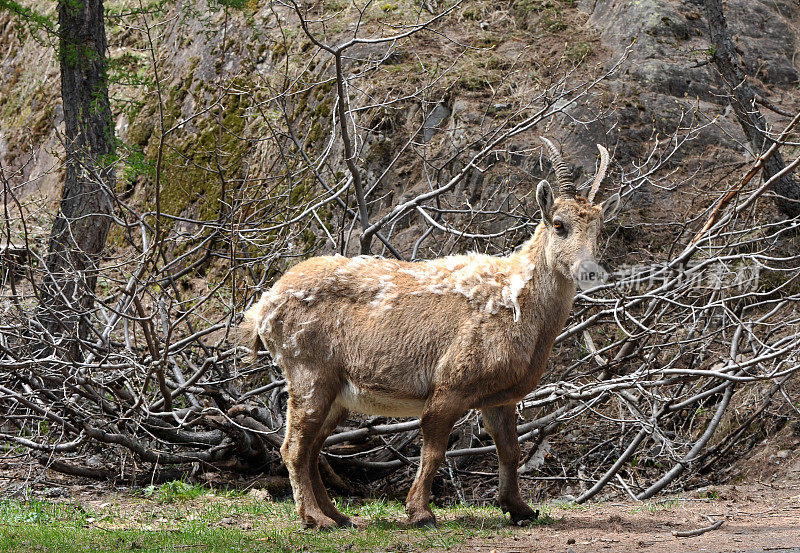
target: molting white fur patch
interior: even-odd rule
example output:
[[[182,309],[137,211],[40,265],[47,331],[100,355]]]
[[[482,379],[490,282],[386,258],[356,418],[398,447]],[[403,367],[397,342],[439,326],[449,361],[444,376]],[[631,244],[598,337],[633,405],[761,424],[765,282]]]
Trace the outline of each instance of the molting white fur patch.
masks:
[[[519,295],[527,282],[528,281],[519,274],[513,274],[509,279],[509,283],[502,291],[502,296],[504,300],[509,301],[513,307],[514,313],[514,321],[518,321],[521,315],[519,301]]]
[[[429,274],[427,271],[422,271],[417,269],[413,269],[401,268],[398,272],[411,276],[418,281],[427,279]]]
[[[259,330],[259,334],[263,336],[267,336],[271,334],[273,330],[273,323],[276,318],[279,314],[280,310],[288,300],[283,300],[277,305],[273,305],[269,313],[265,315],[262,321],[261,326]]]
[[[346,265],[348,270],[357,270],[363,265],[367,264],[369,261],[374,259],[373,257],[364,255],[360,255],[351,259]]]
[[[444,267],[449,271],[453,271],[463,266],[468,263],[468,258],[461,256],[452,256],[444,258]]]
[[[384,311],[392,307],[391,302],[396,299],[398,295],[397,291],[398,287],[393,281],[393,276],[390,274],[384,274],[379,277],[377,286],[373,285],[366,286],[368,292],[374,293],[373,300],[369,303],[369,307],[373,310],[372,315],[379,315]]]
[[[291,334],[289,338],[289,341],[293,349],[293,353],[294,357],[298,357],[302,353],[298,344],[298,340],[304,332],[308,332],[308,329],[302,327],[301,329]]]
[[[442,295],[449,291],[449,286],[444,283],[437,283],[426,286],[425,290],[430,293]]]

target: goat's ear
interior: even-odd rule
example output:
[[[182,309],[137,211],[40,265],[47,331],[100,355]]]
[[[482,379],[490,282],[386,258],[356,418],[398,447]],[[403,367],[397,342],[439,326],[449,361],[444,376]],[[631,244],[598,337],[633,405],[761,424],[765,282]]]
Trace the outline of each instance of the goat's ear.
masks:
[[[603,220],[606,221],[612,219],[617,213],[619,209],[621,200],[619,194],[615,193],[601,204],[603,215]]]
[[[541,210],[543,219],[549,225],[553,222],[551,217],[554,200],[554,196],[552,188],[547,180],[541,180],[537,187],[536,197],[537,202]]]

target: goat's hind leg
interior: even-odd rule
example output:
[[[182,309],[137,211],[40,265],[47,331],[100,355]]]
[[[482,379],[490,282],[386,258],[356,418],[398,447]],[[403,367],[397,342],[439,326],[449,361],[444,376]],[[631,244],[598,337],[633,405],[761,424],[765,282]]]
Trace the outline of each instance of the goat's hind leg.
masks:
[[[290,385],[287,412],[287,424],[286,435],[281,449],[281,453],[288,470],[297,510],[303,524],[309,528],[322,529],[336,527],[336,521],[325,513],[318,503],[311,468],[311,462],[316,463],[318,457],[313,455],[318,437],[326,421],[334,399],[319,386],[311,385],[298,390]]]
[[[539,512],[534,510],[522,499],[519,489],[517,472],[520,456],[520,449],[517,437],[515,421],[515,405],[510,405],[482,409],[485,427],[495,441],[499,460],[499,502],[502,510],[509,513],[514,524],[519,525],[538,519]]]
[[[353,524],[349,518],[338,510],[331,500],[323,483],[319,470],[319,455],[326,439],[341,421],[347,413],[346,409],[334,403],[315,441],[309,460],[309,468],[316,500],[323,513],[335,521],[338,526],[352,526]]]

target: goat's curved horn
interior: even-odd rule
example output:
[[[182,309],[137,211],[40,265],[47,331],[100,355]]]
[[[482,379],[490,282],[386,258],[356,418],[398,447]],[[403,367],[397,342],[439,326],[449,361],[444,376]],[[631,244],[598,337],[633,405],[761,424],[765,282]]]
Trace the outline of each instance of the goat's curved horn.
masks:
[[[610,156],[608,151],[604,146],[597,144],[601,156],[600,166],[587,196],[588,202],[593,202],[595,196],[601,183],[605,177],[610,161]]]
[[[545,137],[541,137],[541,139],[548,149],[550,159],[556,173],[559,189],[559,196],[575,197],[577,190],[572,180],[568,166],[559,152],[551,141]]]

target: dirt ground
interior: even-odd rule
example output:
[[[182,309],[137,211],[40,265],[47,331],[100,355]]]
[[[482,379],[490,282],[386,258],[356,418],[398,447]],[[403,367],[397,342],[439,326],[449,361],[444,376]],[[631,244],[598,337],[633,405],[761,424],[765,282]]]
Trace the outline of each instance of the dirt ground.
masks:
[[[461,552],[489,552],[506,553],[544,551],[571,553],[610,552],[696,553],[765,552],[770,551],[800,553],[800,437],[795,427],[788,425],[778,433],[762,443],[730,466],[721,467],[720,474],[739,484],[712,486],[671,496],[667,494],[646,502],[636,502],[630,499],[597,503],[586,506],[555,506],[551,514],[554,524],[521,529],[511,537],[497,540],[490,544],[471,541],[455,550]],[[720,527],[693,537],[682,537],[681,533],[708,528],[722,520]]]
[[[632,501],[594,504],[586,507],[555,508],[551,515],[557,521],[552,524],[521,529],[511,537],[487,543],[470,542],[454,550],[461,552],[493,552],[502,553],[544,551],[575,553],[604,551],[611,553],[636,551],[665,553],[692,552],[746,552],[757,551],[800,552],[800,485],[771,485],[758,483],[739,486],[720,486],[707,493],[716,498],[700,498],[696,492],[679,498],[637,503]],[[677,533],[706,528],[720,520],[724,521],[719,528],[695,537],[680,537]]]

